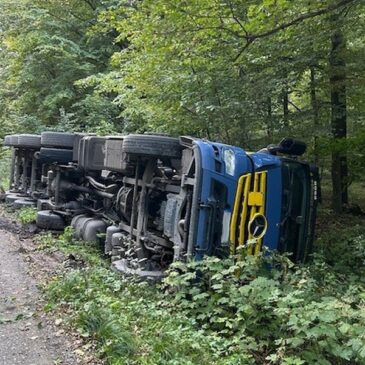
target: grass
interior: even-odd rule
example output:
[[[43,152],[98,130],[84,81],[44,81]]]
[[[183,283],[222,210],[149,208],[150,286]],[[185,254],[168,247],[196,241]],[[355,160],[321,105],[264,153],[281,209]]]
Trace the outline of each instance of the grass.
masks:
[[[353,181],[348,188],[349,200],[350,204],[354,204],[359,206],[365,212],[365,182],[360,180],[361,181]],[[322,206],[329,209],[331,204],[331,196],[332,192],[331,179],[329,175],[323,175],[321,183],[322,199],[323,201]]]
[[[217,359],[210,350],[211,338],[196,330],[193,321],[183,317],[179,318],[172,317],[170,311],[162,306],[163,294],[151,283],[139,282],[124,278],[110,270],[106,261],[102,259],[96,249],[76,241],[70,240],[69,234],[71,230],[67,230],[65,235],[57,240],[48,234],[40,239],[40,249],[58,249],[66,253],[77,252],[85,261],[86,265],[82,269],[69,271],[51,281],[46,290],[48,300],[47,311],[65,311],[68,315],[71,324],[77,328],[83,338],[95,341],[98,345],[98,355],[106,360],[107,364],[119,365],[124,364],[197,364],[225,364]]]
[[[50,252],[55,251],[60,251],[66,255],[73,255],[89,267],[108,267],[109,263],[102,258],[100,247],[98,243],[75,240],[73,237],[73,231],[71,227],[67,227],[62,234],[58,235],[48,232],[44,232],[35,237],[37,244],[38,250]]]
[[[357,204],[365,211],[365,193],[364,195],[365,187],[365,181],[356,181],[351,184],[349,188],[349,198],[350,202],[353,202]]]

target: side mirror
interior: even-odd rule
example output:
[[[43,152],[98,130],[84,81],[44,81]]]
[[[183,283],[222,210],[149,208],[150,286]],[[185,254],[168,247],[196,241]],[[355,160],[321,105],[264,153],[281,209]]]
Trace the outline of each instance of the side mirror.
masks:
[[[304,142],[292,139],[293,138],[284,138],[279,144],[277,150],[277,152],[289,155],[300,156],[304,154],[306,150],[307,146]]]
[[[277,153],[280,153],[288,155],[296,156],[300,156],[304,154],[306,150],[307,146],[306,143],[290,138],[283,138],[279,144],[271,144],[269,145],[265,148],[259,151],[259,152],[273,155],[277,155]]]

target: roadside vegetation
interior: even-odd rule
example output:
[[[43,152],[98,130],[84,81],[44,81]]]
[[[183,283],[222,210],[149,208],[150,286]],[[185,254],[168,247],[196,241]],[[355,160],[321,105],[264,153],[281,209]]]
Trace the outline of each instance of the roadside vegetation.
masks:
[[[34,208],[30,207],[26,207],[21,209],[16,212],[16,215],[18,219],[23,224],[29,224],[35,222],[36,218],[37,210]]]
[[[49,234],[38,237],[40,250],[60,250],[69,255],[76,263],[73,267],[48,282],[44,291],[49,301],[45,309],[62,315],[73,328],[77,329],[86,342],[91,341],[96,343],[99,356],[111,365],[132,364],[215,364],[219,365],[252,364],[365,364],[365,232],[362,219],[344,218],[353,221],[351,228],[343,229],[343,223],[332,222],[319,239],[311,262],[305,265],[293,265],[288,257],[271,253],[243,260],[208,258],[201,262],[176,264],[162,283],[140,282],[130,277],[123,277],[109,269],[109,262],[103,259],[97,246],[75,241],[70,227],[58,238]]]
[[[10,150],[8,149],[1,148],[0,151],[0,193],[4,192],[8,189],[9,185],[10,168],[11,164]]]
[[[309,263],[295,266],[288,256],[265,252],[257,257],[247,257],[243,260],[208,258],[201,262],[176,263],[162,283],[139,281],[132,277],[126,277],[110,270],[110,261],[104,258],[100,244],[74,240],[72,227],[67,227],[63,234],[42,233],[34,237],[39,252],[51,254],[60,250],[66,259],[63,269],[42,285],[47,302],[45,309],[82,337],[86,349],[92,346],[107,365],[203,364],[231,365],[250,364],[365,364],[365,240],[364,217],[351,214],[336,215],[324,204],[319,213],[315,251]],[[17,212],[16,217],[24,224],[34,223],[34,209],[26,208]]]

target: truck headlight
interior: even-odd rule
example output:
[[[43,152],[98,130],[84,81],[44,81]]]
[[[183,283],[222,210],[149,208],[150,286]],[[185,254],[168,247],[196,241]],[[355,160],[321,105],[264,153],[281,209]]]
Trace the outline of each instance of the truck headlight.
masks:
[[[228,175],[234,176],[235,172],[235,155],[233,150],[229,149],[225,149],[223,154],[223,158],[225,165],[225,170]]]

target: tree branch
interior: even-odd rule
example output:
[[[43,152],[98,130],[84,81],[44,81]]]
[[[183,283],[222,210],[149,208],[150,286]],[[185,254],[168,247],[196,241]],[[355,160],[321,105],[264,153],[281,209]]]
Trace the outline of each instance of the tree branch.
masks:
[[[239,19],[235,14],[234,12],[233,5],[231,2],[232,1],[229,1],[229,5],[231,13],[233,19],[240,27],[244,32],[247,38],[248,34],[248,33],[246,29],[242,23]]]
[[[308,19],[323,15],[338,9],[347,5],[353,4],[359,0],[342,0],[337,3],[329,5],[328,7],[320,9],[299,15],[298,17],[287,23],[283,23],[267,31],[261,33],[253,34],[245,34],[242,38],[246,39],[246,43],[241,49],[238,54],[233,61],[235,62],[242,54],[248,47],[251,44],[258,39],[267,37],[286,29],[290,27],[298,24]]]
[[[243,53],[250,45],[253,41],[254,40],[247,39],[246,43],[241,49],[237,55],[233,60],[233,62],[236,62]]]
[[[288,100],[288,103],[294,107],[297,111],[302,112],[302,110],[292,102],[293,101]]]
[[[291,21],[280,25],[265,32],[247,36],[252,40],[252,41],[256,39],[263,38],[274,34],[282,30],[284,30],[305,20],[319,16],[338,9],[342,7],[353,3],[358,0],[342,0],[336,4],[333,4],[325,8],[303,14]]]

